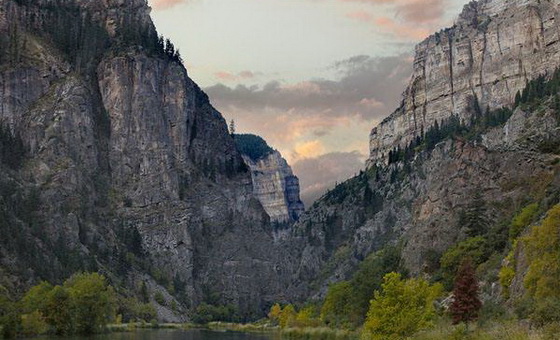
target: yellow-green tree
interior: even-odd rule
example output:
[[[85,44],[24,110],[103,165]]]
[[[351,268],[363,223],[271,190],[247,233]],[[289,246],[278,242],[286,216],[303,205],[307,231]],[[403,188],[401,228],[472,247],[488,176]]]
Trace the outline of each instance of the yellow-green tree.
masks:
[[[320,318],[326,325],[337,327],[350,327],[353,320],[352,316],[353,316],[350,303],[352,300],[352,293],[353,293],[351,284],[347,281],[336,283],[330,286],[321,309]]]
[[[116,298],[113,288],[108,284],[104,276],[97,273],[83,273],[74,275],[64,283],[64,288],[67,290],[72,302],[72,308],[75,319],[75,329],[77,333],[84,334],[91,334],[99,331],[115,316]]]
[[[528,262],[528,270],[524,279],[524,283],[529,300],[534,301],[534,309],[532,317],[538,322],[543,323],[560,320],[560,290],[559,286],[560,278],[560,204],[549,210],[546,217],[540,226],[534,226],[528,235],[522,239]]]
[[[283,328],[289,326],[293,326],[295,322],[297,314],[295,307],[293,305],[289,304],[283,309],[279,319],[279,326]]]
[[[268,317],[273,323],[278,324],[279,324],[280,318],[282,314],[282,307],[277,303],[271,307],[270,313],[269,311],[268,316]]]
[[[400,339],[408,337],[420,330],[432,327],[436,313],[434,302],[442,293],[442,288],[441,284],[430,285],[425,279],[402,279],[401,275],[396,273],[390,273],[385,276],[381,291],[376,291],[368,312],[361,339],[367,340],[374,339]]]

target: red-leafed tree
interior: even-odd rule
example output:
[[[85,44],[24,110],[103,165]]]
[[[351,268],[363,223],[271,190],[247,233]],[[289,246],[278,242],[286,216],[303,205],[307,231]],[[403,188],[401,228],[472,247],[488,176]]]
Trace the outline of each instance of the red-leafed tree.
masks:
[[[452,316],[454,325],[463,321],[468,327],[468,323],[477,319],[482,304],[479,298],[479,288],[477,279],[471,261],[468,259],[463,262],[458,271],[455,280],[453,292],[453,301],[450,307],[450,312]]]

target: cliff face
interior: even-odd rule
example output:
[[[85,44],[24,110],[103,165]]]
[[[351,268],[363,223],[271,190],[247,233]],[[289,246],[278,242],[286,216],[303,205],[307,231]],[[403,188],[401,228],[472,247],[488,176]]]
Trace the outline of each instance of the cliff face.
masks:
[[[92,1],[7,0],[0,3],[0,120],[22,139],[28,148],[20,169],[11,170],[3,163],[0,184],[13,190],[0,192],[2,212],[16,230],[3,230],[2,234],[13,233],[15,242],[0,244],[1,264],[14,284],[45,279],[58,282],[76,270],[101,270],[135,294],[144,282],[151,292],[162,291],[169,305],[176,300],[182,317],[163,305],[157,308],[161,319],[178,321],[188,317],[187,307],[203,302],[239,305],[241,315],[250,316],[278,297],[288,285],[287,265],[281,248],[276,244],[266,211],[252,193],[251,177],[220,114],[211,106],[207,97],[189,77],[177,56],[164,53],[149,15],[150,10],[144,0],[132,1],[116,0]],[[31,221],[10,207],[20,198],[30,203]],[[33,250],[31,258],[24,255],[23,249]]]
[[[296,271],[300,284],[298,292],[323,297],[329,283],[348,279],[364,258],[387,245],[400,245],[404,265],[413,275],[432,275],[438,260],[447,249],[468,237],[462,214],[479,201],[483,203],[492,226],[507,225],[513,215],[529,202],[537,202],[545,208],[559,201],[560,186],[558,105],[549,97],[541,98],[540,106],[518,106],[506,123],[481,130],[477,127],[465,127],[470,134],[442,139],[430,150],[424,145],[416,146],[410,159],[387,162],[388,152],[399,146],[403,148],[424,129],[455,114],[468,123],[477,113],[476,98],[483,111],[512,104],[518,90],[524,89],[527,81],[541,74],[551,75],[560,64],[558,38],[558,1],[497,1],[487,0],[468,4],[455,26],[429,38],[418,46],[413,76],[400,108],[372,131],[370,162],[364,172],[331,190],[303,215],[294,227],[292,243],[302,257]]]
[[[454,26],[429,37],[417,46],[412,77],[404,93],[401,106],[371,132],[369,165],[386,162],[390,150],[398,146],[405,147],[413,139],[434,124],[454,115],[467,122],[472,118],[473,107],[477,106],[482,110],[493,109],[512,104],[518,91],[522,90],[528,80],[550,72],[560,65],[560,2],[556,0],[537,1],[533,0],[483,0],[467,4]]]
[[[272,221],[280,223],[291,223],[298,220],[300,216],[304,211],[304,205],[300,199],[299,179],[293,173],[292,169],[278,151],[274,151],[258,160],[254,160],[247,156],[243,155],[244,160],[251,170],[254,193],[261,203]]]

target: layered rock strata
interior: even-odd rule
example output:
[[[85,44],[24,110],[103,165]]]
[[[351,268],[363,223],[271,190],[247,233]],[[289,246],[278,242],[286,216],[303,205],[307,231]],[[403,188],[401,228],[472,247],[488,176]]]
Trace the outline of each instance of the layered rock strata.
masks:
[[[560,0],[482,0],[468,3],[453,27],[441,31],[427,38],[416,47],[412,76],[399,108],[372,130],[370,137],[370,158],[367,164],[386,163],[389,152],[398,146],[405,147],[410,141],[433,125],[455,115],[465,122],[469,122],[473,111],[468,109],[477,106],[482,110],[493,109],[512,104],[518,91],[524,88],[528,80],[551,73],[560,65]]]

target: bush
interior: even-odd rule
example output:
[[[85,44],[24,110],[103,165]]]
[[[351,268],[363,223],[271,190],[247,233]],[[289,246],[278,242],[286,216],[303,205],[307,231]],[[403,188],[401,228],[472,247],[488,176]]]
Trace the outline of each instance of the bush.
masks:
[[[157,291],[154,295],[154,299],[159,305],[164,306],[166,305],[166,302],[163,295],[160,291]]]
[[[434,300],[441,296],[443,290],[440,284],[431,285],[426,281],[422,279],[413,279],[403,280],[400,274],[394,273],[390,273],[385,276],[381,291],[376,291],[374,298],[371,302],[369,311],[363,329],[362,339],[397,339],[409,337],[420,330],[432,327],[436,312],[434,305]]]
[[[538,212],[538,204],[534,203],[523,208],[512,220],[510,228],[509,233],[510,240],[515,240],[522,232],[533,220]]]
[[[31,337],[39,335],[46,333],[48,329],[48,325],[45,320],[44,316],[37,310],[27,314],[23,314],[21,317],[21,321],[22,333],[24,336]]]
[[[455,275],[459,266],[465,258],[470,258],[473,264],[477,265],[483,262],[487,259],[486,251],[486,242],[485,238],[481,236],[478,236],[467,239],[448,249],[443,255],[441,259],[441,267],[444,284],[446,288],[451,288]]]
[[[528,266],[528,270],[524,280],[524,285],[527,291],[526,299],[534,301],[534,312],[531,318],[540,323],[547,322],[560,321],[560,289],[558,289],[558,282],[560,282],[560,263],[558,260],[560,257],[560,236],[559,232],[560,218],[560,205],[556,205],[548,211],[547,216],[540,226],[534,226],[531,230],[530,234],[520,240],[524,243]],[[550,312],[544,312],[549,308]]]

